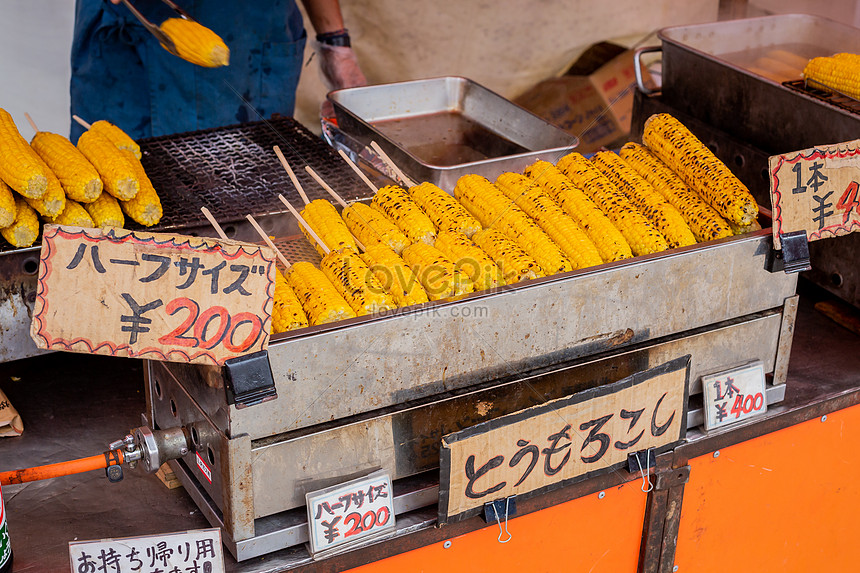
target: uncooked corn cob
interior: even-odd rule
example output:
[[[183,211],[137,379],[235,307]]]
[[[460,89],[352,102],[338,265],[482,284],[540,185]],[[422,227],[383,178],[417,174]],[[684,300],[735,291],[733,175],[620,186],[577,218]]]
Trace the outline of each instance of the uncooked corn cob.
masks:
[[[634,254],[638,256],[662,251],[668,249],[668,244],[660,232],[632,204],[591,162],[575,151],[559,159],[557,166],[578,188],[583,190],[621,232]]]
[[[437,186],[427,181],[409,188],[409,195],[430,218],[439,231],[443,231],[452,229],[463,233],[470,238],[473,234],[481,229],[481,224],[452,196]]]
[[[506,284],[513,284],[523,280],[532,279],[544,276],[539,264],[513,241],[500,232],[494,229],[485,229],[473,235],[472,240],[488,254],[502,271]]]
[[[504,285],[504,275],[492,258],[479,247],[474,244],[464,233],[452,229],[440,232],[437,236],[435,247],[441,251],[447,258],[454,262],[456,268],[466,274],[475,284],[475,290],[482,290]]]
[[[422,242],[429,245],[433,245],[436,237],[436,230],[432,221],[410,196],[408,192],[399,186],[390,185],[379,189],[372,199],[371,206],[385,214],[413,243]]]
[[[139,183],[139,190],[133,199],[126,201],[120,201],[120,205],[124,213],[137,223],[147,226],[152,226],[159,222],[163,214],[162,204],[159,197],[141,163],[135,158],[130,150],[124,150],[123,153],[130,162]]]
[[[689,187],[694,190],[722,216],[727,220],[738,225],[747,225],[758,216],[758,205],[748,190],[720,160],[715,157],[711,151],[674,117],[666,113],[653,115],[646,121],[643,136],[643,143],[658,157],[680,176]]]
[[[84,207],[80,204],[71,200],[67,200],[65,208],[59,216],[55,217],[43,217],[46,223],[65,225],[88,228],[94,228],[95,226],[92,219]]]
[[[324,273],[308,262],[299,262],[292,265],[286,275],[286,279],[301,303],[311,325],[324,324],[355,317],[355,313]]]
[[[177,54],[183,59],[191,63],[205,67],[216,67],[229,65],[229,49],[221,38],[211,30],[198,23],[181,18],[171,18],[164,21],[159,28],[173,41]]]
[[[81,152],[64,136],[48,132],[37,132],[31,142],[33,148],[59,180],[67,197],[78,202],[85,203],[93,201],[102,193],[103,184],[97,171]]]
[[[424,288],[430,300],[434,301],[469,293],[474,291],[474,283],[463,273],[456,268],[453,262],[434,247],[422,242],[416,242],[403,250],[403,259],[416,275]]]
[[[321,260],[320,268],[357,315],[361,316],[396,309],[396,304],[393,299],[376,279],[366,264],[355,251],[332,251]]]
[[[16,218],[12,225],[0,229],[0,235],[9,243],[13,246],[21,248],[30,246],[36,241],[39,231],[39,223],[37,213],[24,201],[22,197],[15,197]]]
[[[121,207],[118,201],[111,195],[107,193],[103,193],[94,201],[83,205],[85,209],[92,219],[94,226],[98,228],[107,227],[114,227],[123,228],[125,221]]]
[[[0,228],[4,228],[14,224],[17,212],[15,198],[10,188],[0,179]]]
[[[670,247],[674,248],[696,244],[696,240],[692,232],[679,211],[664,199],[662,195],[658,193],[650,183],[641,176],[618,155],[611,151],[602,151],[595,154],[591,160],[602,172],[633,204],[661,233],[667,241]]]
[[[136,159],[140,160],[142,156],[140,148],[136,141],[135,141],[120,128],[106,120],[98,120],[91,125],[89,130],[98,132],[112,142],[117,148],[131,151]]]
[[[707,241],[731,236],[732,232],[727,222],[695,192],[688,187],[677,174],[670,169],[646,147],[637,143],[629,142],[620,149],[621,157],[644,178],[671,204],[679,210],[698,241]]]
[[[548,275],[573,270],[573,265],[560,249],[540,227],[496,187],[482,176],[470,174],[460,177],[455,187],[455,195],[468,211],[479,220],[485,228],[496,228],[513,240],[539,263],[544,273]]]
[[[86,131],[80,137],[77,144],[78,148],[97,170],[104,184],[104,189],[119,200],[126,201],[134,198],[138,191],[140,186],[134,166],[124,152],[116,147],[111,141],[96,131]]]
[[[308,203],[301,212],[303,218],[322,240],[331,251],[342,252],[351,251],[358,254],[358,248],[352,235],[337,210],[328,200],[318,199]],[[324,257],[326,253],[325,249],[314,240],[304,227],[300,225],[303,233],[320,255]]]
[[[349,231],[368,249],[371,245],[382,244],[386,245],[399,254],[411,242],[401,230],[380,212],[361,202],[355,202],[342,209],[342,217]]]
[[[43,162],[39,161],[36,153],[20,134],[11,116],[7,111],[0,109],[0,178],[10,187],[23,196],[33,199],[39,199],[46,193],[48,181]]]
[[[378,281],[392,296],[399,307],[401,307],[428,302],[428,296],[414,272],[408,267],[401,257],[385,244],[378,243],[367,247],[367,251],[361,255],[362,260],[366,263]]]
[[[494,185],[537,223],[561,249],[562,251],[575,265],[579,269],[601,264],[603,261],[596,247],[582,229],[548,196],[543,192],[541,187],[533,181],[522,175],[514,173],[503,173],[497,179]]]
[[[306,315],[298,298],[279,269],[276,268],[275,290],[273,299],[272,320],[272,334],[275,334],[308,326],[308,320]]]
[[[39,199],[25,198],[28,204],[38,212],[42,217],[56,217],[62,213],[66,205],[66,198],[65,193],[59,180],[56,176],[37,154],[36,159],[41,165],[47,178],[47,186],[44,195]]]
[[[611,262],[633,257],[633,255],[629,245],[621,233],[604,213],[595,205],[593,201],[555,166],[545,161],[539,160],[525,168],[524,173],[536,181],[542,188],[585,232],[597,248],[603,262]]]
[[[860,98],[860,77],[858,73],[860,58],[851,54],[838,54],[833,57],[817,57],[810,60],[803,69],[803,77],[815,87],[828,88],[828,91],[835,91],[856,99]]]

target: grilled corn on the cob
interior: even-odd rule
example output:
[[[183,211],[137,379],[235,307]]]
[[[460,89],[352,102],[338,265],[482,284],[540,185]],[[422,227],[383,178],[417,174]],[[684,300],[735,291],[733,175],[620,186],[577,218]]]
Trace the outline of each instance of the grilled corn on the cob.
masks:
[[[376,313],[396,308],[396,304],[393,299],[376,279],[366,263],[361,259],[357,252],[349,251],[342,252],[332,251],[324,257],[320,264],[321,269],[358,316]]]
[[[273,299],[272,320],[272,334],[275,334],[308,326],[308,319],[295,293],[289,285],[283,274],[276,268],[275,290]]]
[[[416,275],[424,288],[430,300],[438,300],[469,293],[474,291],[474,283],[463,273],[459,271],[451,260],[434,247],[422,242],[416,242],[403,250],[403,259]]]
[[[77,147],[97,170],[104,184],[104,189],[119,200],[127,201],[134,198],[138,191],[140,186],[134,166],[124,152],[116,147],[112,142],[97,131],[86,131],[79,138]]]
[[[422,242],[429,245],[433,245],[436,237],[436,230],[432,221],[411,197],[407,191],[398,186],[390,185],[379,189],[372,199],[372,206],[387,216],[413,243]]]
[[[513,284],[523,280],[532,279],[544,276],[540,265],[515,242],[500,232],[494,229],[485,229],[473,235],[472,240],[488,254],[501,270],[506,284]]]
[[[125,221],[121,207],[118,201],[111,195],[107,193],[103,193],[94,201],[83,205],[86,211],[91,217],[95,227],[99,228],[106,227],[124,227]]]
[[[124,150],[123,153],[130,162],[139,183],[139,189],[134,198],[126,201],[120,201],[120,205],[124,213],[137,223],[147,226],[152,226],[159,222],[163,214],[162,204],[159,197],[141,163],[135,158],[130,150]]]
[[[166,20],[161,24],[160,28],[173,42],[179,57],[191,63],[204,67],[216,67],[229,65],[229,49],[221,38],[211,30],[198,23],[181,18],[171,18]]]
[[[337,210],[328,200],[318,199],[308,203],[301,212],[303,218],[322,240],[329,249],[334,252],[344,252],[349,251],[357,253],[358,248],[352,235]],[[315,241],[305,228],[301,226],[302,231],[321,256],[325,256],[325,249]]]
[[[136,159],[140,160],[142,156],[140,148],[138,144],[120,128],[106,120],[98,120],[91,125],[89,130],[98,132],[112,142],[118,148],[122,150],[127,150],[131,151]]]
[[[10,188],[0,179],[0,228],[4,228],[12,225],[15,221],[17,211],[16,206],[15,198]]]
[[[13,246],[21,248],[30,246],[36,241],[39,231],[39,226],[38,217],[35,211],[26,203],[22,197],[15,198],[16,206],[16,218],[12,225],[0,229],[0,235],[9,243]]]
[[[92,165],[74,145],[64,136],[48,132],[37,132],[31,142],[33,148],[59,180],[67,197],[78,202],[85,203],[93,201],[102,193],[103,185],[98,173]]]
[[[361,255],[362,260],[366,263],[380,284],[392,296],[399,307],[401,307],[428,302],[428,296],[414,272],[410,269],[399,255],[387,245],[379,243],[367,247],[367,251]]]
[[[386,245],[398,253],[411,243],[395,224],[388,219],[383,214],[364,203],[354,202],[343,209],[342,214],[343,219],[350,232],[368,249],[371,245],[382,244]]]
[[[33,199],[39,199],[45,194],[48,182],[44,164],[38,160],[37,154],[20,134],[11,116],[7,111],[0,109],[0,178],[10,187],[23,196]]]
[[[475,232],[481,230],[481,224],[452,196],[437,186],[429,182],[425,182],[409,188],[409,195],[430,218],[439,231],[452,230],[460,231],[470,238]]]
[[[357,316],[350,305],[346,302],[325,274],[308,262],[299,262],[292,265],[286,275],[287,281],[301,303],[311,325],[323,324]]]
[[[94,222],[84,207],[80,204],[71,200],[67,200],[65,208],[61,214],[55,217],[43,217],[46,222],[54,224],[91,228],[95,227]]]
[[[466,274],[475,283],[475,290],[482,290],[504,285],[504,275],[491,257],[479,247],[474,244],[463,232],[452,230],[440,231],[437,237],[435,247],[441,251],[447,258],[454,262],[456,268]]]
[[[39,199],[25,198],[28,204],[38,212],[42,217],[56,217],[62,213],[66,205],[66,197],[60,181],[56,176],[37,154],[36,159],[42,166],[47,179],[47,186],[44,195]]]

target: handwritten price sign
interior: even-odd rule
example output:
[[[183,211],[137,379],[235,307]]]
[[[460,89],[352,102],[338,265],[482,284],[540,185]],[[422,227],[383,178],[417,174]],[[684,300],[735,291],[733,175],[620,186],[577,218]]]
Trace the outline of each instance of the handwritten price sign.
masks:
[[[764,367],[760,361],[746,366],[717,374],[702,377],[705,408],[705,429],[709,430],[735,423],[755,415],[766,412],[765,383]]]
[[[39,347],[46,349],[220,365],[227,359],[265,349],[269,338],[275,270],[274,255],[269,248],[239,242],[112,229],[106,231],[46,224],[43,236],[37,296],[31,328],[31,336]]]
[[[779,233],[805,230],[809,241],[838,236],[860,230],[860,139],[848,142],[809,149],[770,157],[769,164],[771,179],[771,197],[773,209],[774,248],[781,248]]]

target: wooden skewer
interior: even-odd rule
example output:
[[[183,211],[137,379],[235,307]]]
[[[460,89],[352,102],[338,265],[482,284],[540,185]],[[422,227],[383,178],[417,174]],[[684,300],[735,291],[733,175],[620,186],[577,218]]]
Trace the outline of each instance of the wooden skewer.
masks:
[[[30,125],[33,130],[38,133],[39,131],[35,123],[29,114],[29,113],[25,112],[24,114],[26,119]]]
[[[278,197],[304,228],[320,246],[326,254],[331,253],[330,249],[322,240],[304,219],[295,209],[283,195],[279,193]]]
[[[86,129],[88,130],[91,128],[91,124],[88,123],[77,115],[73,115],[72,118],[78,123]]]
[[[361,170],[349,157],[342,149],[338,149],[338,152],[344,160],[353,170],[369,187],[374,193],[378,192],[378,189]]]
[[[399,168],[382,148],[373,140],[370,145],[373,151],[375,151],[382,159],[395,173],[405,185],[411,187],[417,184],[410,178]]]
[[[290,262],[285,257],[279,249],[275,245],[270,238],[264,231],[253,217],[253,216],[249,214],[245,216],[251,224],[268,246],[272,248],[285,268],[285,270],[289,270],[291,266]]]
[[[222,228],[208,209],[207,207],[201,207],[201,210],[204,215],[209,221],[221,239],[225,240],[229,240]]]
[[[299,182],[295,174],[278,146],[276,144],[273,148],[279,160],[286,171],[301,197],[305,205],[309,204],[310,201],[303,188]]]
[[[325,182],[310,166],[306,166],[305,170],[344,208],[348,207],[348,204],[327,184]],[[366,248],[356,236],[352,234],[352,237],[359,249],[366,252]]]

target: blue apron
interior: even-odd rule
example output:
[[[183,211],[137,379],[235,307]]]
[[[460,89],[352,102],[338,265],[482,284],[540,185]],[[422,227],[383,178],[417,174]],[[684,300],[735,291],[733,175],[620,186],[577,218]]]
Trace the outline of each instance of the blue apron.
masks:
[[[180,3],[194,18],[220,35],[230,49],[230,66],[217,68],[204,68],[188,63],[164,50],[123,5],[114,5],[106,0],[76,0],[76,18],[71,58],[72,76],[70,88],[71,112],[90,122],[104,118],[116,124],[135,139],[220,126],[266,118],[273,114],[292,115],[306,37],[300,12],[293,0],[256,0],[249,2],[222,0],[185,0]],[[156,25],[176,14],[158,0],[132,0],[136,7]],[[72,121],[70,138],[75,142],[83,129]]]

